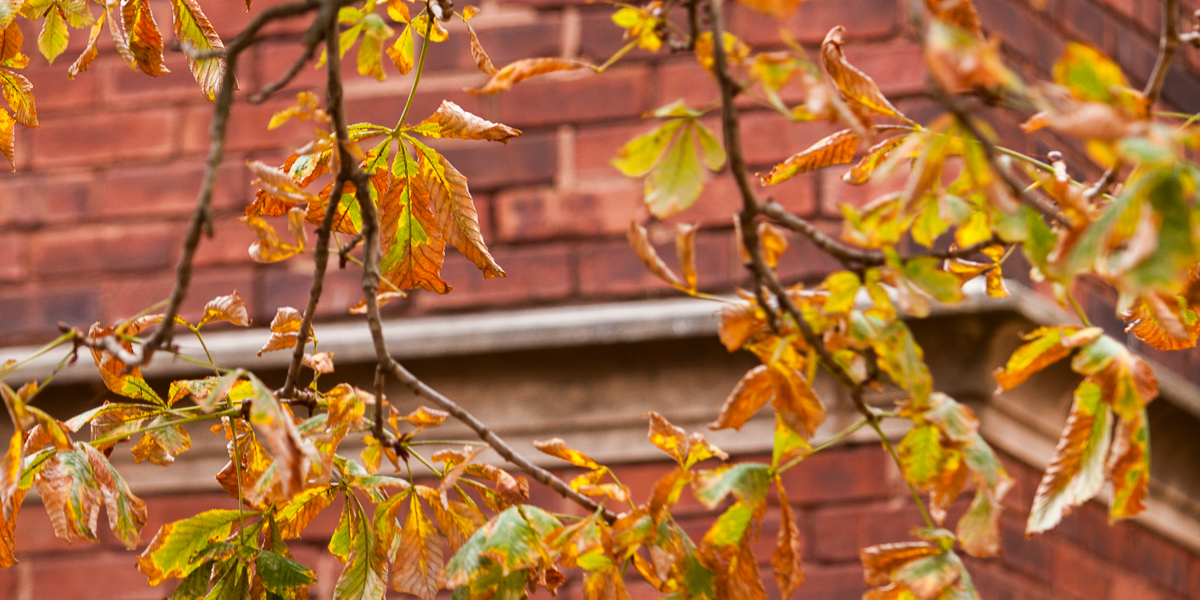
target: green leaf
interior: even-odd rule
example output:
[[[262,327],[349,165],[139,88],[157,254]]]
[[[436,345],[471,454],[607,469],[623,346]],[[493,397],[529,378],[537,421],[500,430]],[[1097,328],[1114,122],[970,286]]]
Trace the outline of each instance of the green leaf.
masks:
[[[628,177],[641,177],[647,174],[653,168],[685,121],[679,120],[671,120],[650,132],[634,139],[625,144],[620,150],[617,157],[612,160],[612,165]]]
[[[651,213],[660,219],[664,219],[683,211],[691,206],[699,196],[703,188],[704,170],[696,151],[693,135],[693,127],[685,127],[673,146],[669,148],[658,163],[650,172],[645,182],[645,201]]]
[[[1056,82],[1068,88],[1077,99],[1086,102],[1113,103],[1117,98],[1112,88],[1128,87],[1128,83],[1119,66],[1096,48],[1082,43],[1072,42],[1067,45],[1064,55],[1054,66],[1053,75]]]
[[[260,550],[255,560],[256,572],[268,591],[280,595],[284,595],[296,588],[311,586],[316,580],[315,573],[302,564],[290,558],[265,550]]]
[[[387,590],[387,550],[375,543],[373,532],[356,500],[352,496],[347,498],[345,515],[349,513],[346,537],[348,549],[347,560],[334,588],[334,597],[340,600],[383,600]]]
[[[55,59],[65,51],[69,40],[69,31],[65,16],[56,2],[46,14],[42,29],[38,37],[38,48],[43,55],[52,64]]]
[[[741,545],[756,511],[743,502],[739,501],[726,510],[714,523],[704,537],[704,544],[716,548],[729,548]]]
[[[705,166],[712,171],[717,171],[721,169],[725,162],[726,158],[726,154],[720,143],[715,136],[709,129],[699,122],[693,124],[697,135],[701,151],[701,155]]]
[[[963,297],[960,286],[960,280],[954,275],[940,269],[941,260],[933,257],[918,257],[906,262],[903,267],[904,276],[920,289],[940,302],[947,303],[955,303],[961,301]]]
[[[138,559],[138,569],[148,577],[150,586],[158,585],[169,578],[186,576],[201,565],[192,562],[193,556],[214,540],[228,536],[234,523],[243,518],[259,514],[252,511],[222,510],[210,510],[189,518],[164,525]]]
[[[735,465],[697,473],[694,485],[697,499],[709,509],[716,508],[726,496],[732,493],[743,503],[752,510],[757,510],[765,501],[770,482],[770,471],[768,465],[757,463],[740,463]]]

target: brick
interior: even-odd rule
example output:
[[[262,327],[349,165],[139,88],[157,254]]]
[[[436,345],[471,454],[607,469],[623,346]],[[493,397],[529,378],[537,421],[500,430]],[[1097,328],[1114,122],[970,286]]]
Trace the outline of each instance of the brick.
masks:
[[[554,136],[548,133],[530,133],[517,138],[505,145],[471,140],[440,140],[430,144],[440,152],[461,172],[467,177],[471,191],[490,190],[510,186],[551,181],[554,177],[557,161],[557,151]]]
[[[919,45],[904,39],[899,40],[881,44],[849,44],[844,48],[847,61],[871,77],[886,96],[925,92],[926,84],[924,63]],[[1053,60],[1057,60],[1061,52],[1053,54]]]
[[[853,600],[862,597],[866,589],[863,579],[863,573],[860,565],[835,565],[831,566],[804,564],[805,580],[802,588],[804,597]]]
[[[1062,0],[1064,17],[1061,22],[1069,33],[1097,47],[1103,47],[1107,20],[1102,9],[1089,0]]]
[[[470,21],[481,45],[498,68],[520,59],[542,56],[557,56],[561,54],[562,25],[560,15],[552,12],[540,12],[529,16],[533,20],[521,23],[527,13],[523,11],[496,11],[489,9]],[[457,40],[458,48],[456,67],[472,70],[477,68],[471,55],[465,28],[455,19],[451,32],[451,40]]]
[[[34,155],[31,161],[39,168],[67,165],[110,163],[133,159],[151,159],[165,157],[173,151],[177,116],[173,109],[154,109],[134,112],[102,113],[81,113],[42,121],[42,127],[32,133]]]
[[[814,558],[821,562],[840,561],[852,561],[858,558],[861,549],[871,545],[908,540],[910,530],[921,523],[920,513],[911,503],[899,504],[873,504],[823,507],[811,513],[812,535]],[[797,488],[788,486],[789,491]]]
[[[1026,8],[1003,1],[979,3],[977,9],[986,30],[993,34],[999,34],[1006,44],[1047,73],[1062,54],[1064,44],[1062,38],[1043,23],[1041,19],[1029,13]]]
[[[1173,597],[1152,585],[1144,578],[1133,576],[1119,569],[1112,569],[1114,575],[1108,597],[1111,600],[1122,600],[1132,598],[1140,600],[1168,600]]]
[[[628,230],[630,219],[642,220],[646,213],[642,199],[642,188],[635,180],[608,179],[592,182],[581,182],[573,190],[558,190],[551,188],[519,189],[500,193],[495,200],[497,239],[505,241],[523,241],[571,236],[616,235]]]
[[[961,555],[980,597],[990,600],[1019,600],[1022,589],[1019,581],[1010,574],[999,567],[992,561],[974,559],[968,556]]]
[[[516,304],[522,302],[540,302],[561,299],[571,295],[574,290],[574,252],[568,244],[548,244],[536,246],[492,248],[492,254],[508,275],[503,278],[484,279],[478,269],[457,252],[449,251],[441,275],[455,289],[446,296],[420,291],[415,297],[419,311],[430,311],[486,305]]]
[[[13,232],[0,234],[0,282],[15,282],[24,279],[28,274],[28,246],[26,236]]]
[[[819,44],[831,29],[839,25],[846,26],[849,39],[862,38],[880,38],[888,35],[896,30],[899,17],[896,0],[813,0],[801,4],[797,11],[784,23],[769,16],[755,12],[742,5],[732,6],[729,30],[737,33],[745,41],[753,46],[782,46],[779,34],[780,28],[784,28],[799,41],[810,44]]]
[[[81,74],[73,81],[68,79],[65,65],[46,65],[33,44],[27,46],[32,59],[30,65],[19,72],[32,83],[36,101],[36,107],[40,118],[55,115],[57,111],[89,109],[94,108],[98,95],[98,78],[91,73]],[[35,33],[24,38],[33,43],[37,37]],[[27,23],[22,19],[18,19],[23,24]]]
[[[1001,542],[1000,562],[1031,577],[1046,582],[1052,582],[1054,546],[1045,536],[1037,536],[1026,539],[1024,533],[1024,520],[1002,515],[1000,526]]]
[[[844,268],[837,260],[818,248],[808,239],[795,234],[788,234],[789,244],[787,249],[780,259],[776,270],[779,277],[783,282],[788,283],[801,281],[808,282],[820,280],[830,273]],[[832,236],[836,236],[841,227],[827,221],[818,221],[817,227]]]
[[[782,476],[792,502],[805,505],[835,501],[863,500],[884,498],[896,493],[900,475],[880,447],[869,446],[853,447],[830,453],[822,452],[805,460],[804,464],[789,470]]]
[[[7,289],[0,297],[0,335],[10,339],[28,339],[35,335],[56,331],[58,322],[62,321],[74,326],[86,328],[99,319],[100,314],[97,293],[93,285],[81,283],[61,286],[47,286],[17,290]]]
[[[1189,571],[1189,598],[1194,599],[1200,598],[1200,555],[1194,555],[1191,560]]]
[[[654,74],[655,88],[653,107],[662,106],[681,99],[690,107],[699,107],[719,100],[719,90],[710,76],[691,57],[670,62],[665,62],[657,66]]]
[[[260,285],[261,293],[260,299],[250,312],[256,321],[269,322],[278,308],[288,306],[302,310],[306,305],[310,292],[312,280],[312,261],[301,258],[270,266],[262,272]],[[336,256],[331,261],[324,283],[324,292],[317,311],[317,317],[345,316],[349,307],[356,305],[362,298],[362,271],[350,263],[345,270],[337,268]]]
[[[213,225],[214,235],[211,239],[202,235],[194,261],[196,265],[205,266],[226,264],[233,265],[247,265],[252,263],[248,253],[250,245],[257,241],[256,235],[244,224],[238,221],[234,214],[224,217],[215,219]],[[285,234],[286,223],[281,219],[269,219]],[[315,243],[315,238],[310,238],[310,243]],[[294,260],[303,260],[301,257]]]
[[[13,226],[24,228],[59,222],[77,222],[90,216],[93,199],[97,193],[95,179],[90,171],[53,171],[15,176],[0,182],[0,227]]]
[[[569,121],[575,123],[632,117],[647,110],[649,69],[641,66],[616,67],[599,75],[575,72],[567,72],[561,76],[553,74],[528,80],[495,97],[497,120],[511,126],[522,127],[560,123]]]
[[[580,247],[580,291],[587,296],[614,296],[655,295],[671,288],[649,272],[637,258],[626,239],[584,244]],[[697,235],[696,246],[697,273],[700,287],[706,289],[721,289],[727,287],[733,267],[733,249],[728,232],[702,232]],[[651,234],[659,255],[679,274],[678,263],[675,256],[673,233],[664,227],[662,236]]]
[[[653,122],[640,120],[615,124],[608,123],[596,126],[585,126],[575,129],[574,160],[576,176],[582,179],[619,176],[620,172],[610,162],[618,155],[620,148],[633,139],[651,131],[655,126]]]
[[[1152,532],[1138,527],[1135,534],[1131,536],[1131,543],[1117,549],[1114,561],[1139,574],[1168,591],[1181,595],[1189,593],[1189,564],[1192,557],[1189,551]]]
[[[206,169],[206,164],[196,161],[162,165],[136,166],[113,169],[104,175],[99,210],[100,216],[107,219],[158,217],[180,217],[190,215],[195,207]],[[212,209],[217,213],[248,204],[245,167],[232,161],[218,171],[218,177],[211,203]]]
[[[667,221],[674,223],[699,223],[705,226],[731,226],[733,216],[741,209],[742,203],[741,195],[731,175],[725,173],[708,179],[700,196],[691,208]],[[815,211],[815,178],[810,174],[803,174],[775,186],[757,189],[760,199],[771,199],[781,204],[797,215],[809,215]]]
[[[823,138],[845,128],[837,125],[824,122],[804,123],[800,124],[794,123],[773,111],[755,111],[743,113],[740,124],[742,142],[745,158],[748,164],[768,167],[806,149]]]
[[[278,97],[259,105],[237,103],[231,108],[226,137],[226,152],[285,149],[289,152],[312,140],[312,123],[294,120],[273,130],[268,130],[267,126],[273,114],[294,103],[294,98]],[[213,109],[209,104],[190,106],[183,114],[184,122],[181,137],[181,148],[184,153],[207,155],[210,142],[209,131]]]
[[[80,598],[107,598],[115,600],[148,600],[162,597],[169,592],[171,582],[155,587],[147,586],[146,577],[136,569],[136,554],[128,552],[72,556],[68,558],[55,556],[37,559],[32,565],[33,593],[38,600],[74,600]]]
[[[173,289],[175,280],[172,272],[162,273],[144,277],[118,277],[100,284],[103,291],[102,303],[103,323],[113,323],[136,314],[158,301],[169,297]],[[202,317],[204,305],[213,298],[231,293],[236,290],[246,301],[248,306],[254,306],[257,296],[256,276],[252,267],[248,265],[240,268],[229,266],[213,269],[198,268],[194,271],[187,296],[181,308],[181,316],[193,322]]]
[[[171,223],[152,223],[124,226],[103,226],[51,231],[34,235],[31,241],[31,258],[34,271],[41,277],[75,275],[89,273],[110,273],[123,271],[160,269],[172,266],[181,246],[183,226]]]
[[[1108,42],[1109,46],[1104,49],[1108,56],[1118,63],[1127,76],[1137,85],[1145,82],[1152,70],[1157,57],[1157,43],[1139,34],[1125,22],[1114,20],[1111,24],[1113,32],[1111,38]]]
[[[1181,111],[1194,113],[1200,111],[1200,82],[1197,78],[1194,71],[1190,70],[1185,71],[1176,64],[1170,68],[1162,90],[1162,98],[1174,107]]]
[[[1052,583],[1056,589],[1063,590],[1081,599],[1104,598],[1112,585],[1112,570],[1070,544],[1060,542],[1052,545],[1051,561]]]
[[[186,59],[182,53],[168,52],[164,54],[164,63],[171,73],[156,77],[148,76],[139,70],[131,69],[119,56],[110,56],[97,59],[84,77],[101,80],[101,99],[104,104],[123,110],[136,106],[181,101],[203,101],[204,97],[190,71]]]
[[[603,63],[628,43],[624,38],[625,30],[615,24],[612,19],[614,12],[613,8],[608,6],[588,6],[580,9],[580,57],[596,64]],[[620,61],[625,64],[634,61],[642,61],[654,58],[656,54],[640,48],[635,48],[624,55]]]

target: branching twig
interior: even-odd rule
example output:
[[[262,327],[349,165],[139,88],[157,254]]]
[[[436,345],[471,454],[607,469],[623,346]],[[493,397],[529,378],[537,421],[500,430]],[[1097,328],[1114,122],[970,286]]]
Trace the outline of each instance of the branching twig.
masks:
[[[313,58],[317,48],[325,39],[326,34],[325,15],[321,14],[315,19],[306,32],[302,41],[304,50],[285,74],[275,81],[263,86],[260,91],[249,99],[250,104],[259,104],[265,101],[269,96],[288,85]]]
[[[342,162],[342,167],[336,173],[321,224],[317,230],[317,244],[314,250],[314,271],[309,299],[303,315],[292,360],[289,365],[287,377],[280,396],[290,397],[294,389],[300,370],[307,341],[311,333],[312,324],[323,290],[323,285],[328,264],[329,244],[336,209],[340,203],[341,193],[347,179],[346,163]],[[321,23],[327,32],[320,38],[337,40],[338,0],[331,0],[323,4],[313,28]],[[336,73],[340,79],[340,67],[330,67],[329,76],[332,80]],[[333,57],[337,54],[330,54],[326,65],[332,65],[337,62]],[[341,159],[349,158],[343,153],[338,153]],[[332,98],[327,102],[332,106]],[[355,163],[351,157],[348,162]]]
[[[227,127],[236,85],[237,62],[241,53],[253,45],[260,30],[272,21],[297,16],[318,8],[317,0],[305,0],[268,8],[252,20],[241,33],[231,40],[225,50],[226,60],[221,82],[214,105],[210,134],[211,142],[205,173],[195,208],[186,235],[182,253],[177,264],[175,285],[162,322],[148,341],[142,347],[135,361],[125,361],[129,369],[149,362],[155,351],[170,342],[177,314],[185,298],[191,279],[194,258],[202,232],[207,231],[211,237],[211,201],[214,193],[218,171],[224,157]]]
[[[360,167],[348,150],[350,142],[344,103],[339,61],[330,59],[328,63],[328,108],[337,137],[340,160],[339,176],[353,184],[362,217],[362,228],[364,247],[363,290],[367,311],[367,319],[380,371],[393,376],[417,395],[431,402],[470,428],[505,460],[519,468],[535,480],[589,511],[594,511],[600,508],[596,502],[571,488],[568,484],[548,471],[536,465],[516,451],[476,417],[420,380],[390,357],[383,334],[377,295],[380,284],[380,239],[378,210],[369,194],[369,177]],[[381,441],[385,441],[383,409],[384,398],[377,397],[372,434]],[[337,36],[327,34],[326,43],[330,58],[337,55]],[[606,509],[602,509],[603,516],[612,523],[617,515]]]

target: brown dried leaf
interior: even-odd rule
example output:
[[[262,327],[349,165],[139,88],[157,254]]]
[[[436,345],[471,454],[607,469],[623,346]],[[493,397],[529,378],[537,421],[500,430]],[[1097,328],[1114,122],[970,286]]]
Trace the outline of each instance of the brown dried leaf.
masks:
[[[749,302],[738,302],[723,305],[719,312],[720,320],[718,332],[720,340],[730,353],[741,348],[750,338],[767,324],[765,317],[755,305]]]
[[[539,451],[546,454],[566,461],[575,466],[593,470],[602,468],[600,464],[585,454],[576,450],[569,448],[564,440],[556,437],[545,441],[535,441],[533,445]]]
[[[283,307],[279,308],[270,326],[271,336],[265,345],[256,353],[260,357],[265,352],[295,347],[298,340],[298,335],[303,315],[296,309],[289,307]]]
[[[235,289],[231,295],[217,297],[206,304],[203,316],[197,325],[197,329],[210,322],[226,321],[240,327],[249,327],[251,323],[245,301]]]
[[[801,564],[803,535],[795,518],[781,481],[777,479],[777,488],[780,498],[780,522],[776,545],[772,554],[771,563],[780,594],[783,600],[788,600],[805,579]]]
[[[676,250],[684,277],[690,290],[697,290],[697,279],[695,253],[695,236],[698,229],[698,224],[678,224],[676,230]]]
[[[887,100],[871,78],[846,61],[842,47],[844,41],[845,27],[837,26],[828,33],[821,46],[821,55],[822,63],[831,80],[852,105],[862,108],[880,115],[906,120],[908,119]]]
[[[648,270],[670,285],[682,291],[688,291],[689,287],[663,262],[649,241],[646,229],[635,221],[631,221],[627,237],[635,253]]]
[[[331,373],[335,370],[333,362],[334,354],[327,352],[322,352],[315,354],[304,354],[302,358],[302,364],[314,370],[315,372],[323,374]]]
[[[448,100],[444,100],[435,113],[414,127],[414,131],[433,138],[453,138],[498,141],[505,144],[510,140],[521,135],[521,131],[505,125],[491,122],[466,111],[456,104]]]
[[[489,81],[481,88],[465,88],[467,92],[473,94],[492,94],[509,89],[514,85],[524,80],[537,75],[566,70],[575,70],[593,67],[589,64],[573,60],[545,57],[547,58],[529,58],[516,61],[507,65],[495,73]]]
[[[483,72],[490,75],[496,75],[497,69],[492,62],[481,45],[477,36],[470,24],[466,21],[466,26],[470,41],[470,48],[472,56],[478,68]]]

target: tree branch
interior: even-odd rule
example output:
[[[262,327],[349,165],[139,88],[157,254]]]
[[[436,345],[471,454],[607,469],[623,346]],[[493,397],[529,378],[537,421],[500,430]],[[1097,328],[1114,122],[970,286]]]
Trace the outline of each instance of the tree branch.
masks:
[[[262,87],[259,92],[249,99],[250,104],[261,104],[274,93],[288,85],[298,74],[303,67],[312,60],[319,44],[324,41],[326,36],[325,15],[321,14],[310,25],[303,38],[303,52],[291,66],[288,71],[277,80]],[[326,9],[327,4],[322,6],[322,12]]]
[[[383,334],[377,296],[381,278],[380,267],[381,254],[378,210],[369,194],[369,177],[360,167],[348,150],[350,142],[344,103],[339,61],[330,59],[327,63],[329,111],[338,141],[339,164],[339,176],[354,184],[363,224],[362,228],[364,252],[363,289],[367,312],[367,320],[380,370],[393,376],[417,395],[431,402],[470,428],[507,462],[519,468],[535,480],[589,511],[595,511],[601,508],[597,502],[571,488],[566,482],[522,456],[482,422],[459,405],[421,381],[390,356]],[[383,426],[383,398],[378,396],[375,406],[373,435],[382,442],[387,439]],[[337,35],[326,34],[327,51],[331,58],[337,54]],[[602,516],[611,523],[617,516],[607,509],[601,509]]]
[[[213,110],[213,118],[210,128],[210,147],[204,178],[185,238],[183,250],[176,267],[176,281],[162,322],[147,342],[141,348],[136,360],[127,363],[127,369],[146,364],[157,350],[170,342],[176,317],[185,298],[190,284],[194,259],[202,231],[212,236],[211,200],[214,192],[219,168],[224,157],[226,136],[236,82],[237,62],[241,53],[253,45],[260,30],[273,21],[305,14],[319,7],[316,0],[305,1],[275,6],[260,13],[227,45],[224,71]]]

